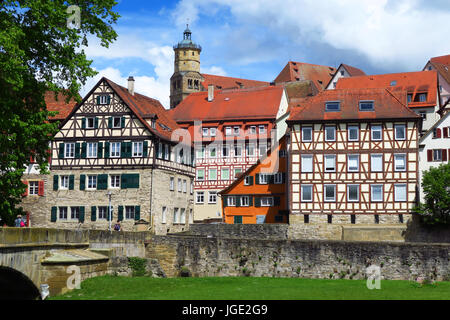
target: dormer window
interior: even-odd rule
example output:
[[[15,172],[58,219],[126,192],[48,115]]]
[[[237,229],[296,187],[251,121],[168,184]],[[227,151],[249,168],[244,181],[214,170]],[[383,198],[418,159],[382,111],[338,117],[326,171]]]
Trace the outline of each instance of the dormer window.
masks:
[[[359,110],[362,111],[373,111],[374,109],[374,102],[372,101],[360,101],[359,106]]]
[[[339,101],[336,101],[332,102],[326,102],[325,105],[325,111],[339,111],[340,109],[340,103]]]
[[[420,94],[419,95],[419,102],[426,102],[427,98],[427,94],[426,93],[422,93]]]
[[[153,119],[151,121],[151,127],[154,129],[156,129],[156,121],[157,120]]]
[[[409,104],[412,100],[412,94],[408,94],[407,97],[407,101]]]

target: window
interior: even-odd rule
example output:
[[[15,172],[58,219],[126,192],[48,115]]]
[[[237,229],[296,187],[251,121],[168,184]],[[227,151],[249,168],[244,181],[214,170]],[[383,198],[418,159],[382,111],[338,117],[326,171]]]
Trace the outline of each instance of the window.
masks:
[[[110,175],[110,188],[120,188],[120,186],[121,176],[119,175]]]
[[[240,168],[235,168],[234,171],[234,178],[236,178],[236,176],[242,172],[242,169]]]
[[[197,172],[197,180],[202,181],[204,180],[205,176],[205,170],[203,169],[198,169]]]
[[[71,219],[74,220],[79,220],[80,214],[80,212],[79,207],[71,207]]]
[[[383,200],[383,185],[371,185],[371,201],[374,202],[382,202]]]
[[[412,94],[407,94],[407,101],[409,104],[412,100]]]
[[[443,155],[442,151],[444,150],[440,149],[434,149],[433,152],[433,161],[442,161],[442,153]]]
[[[222,169],[221,172],[221,180],[228,180],[230,179],[229,170],[230,169]]]
[[[237,157],[241,157],[242,155],[242,146],[238,145],[237,144],[234,148],[234,156]]]
[[[249,196],[242,196],[241,199],[241,206],[249,206]]]
[[[142,157],[143,155],[143,142],[133,142],[133,152],[132,156],[135,157]]]
[[[308,173],[313,172],[313,156],[311,155],[302,155],[301,158],[301,172]]]
[[[359,139],[359,127],[357,126],[349,126],[348,129],[348,140],[351,141],[358,141]]]
[[[228,196],[227,199],[227,205],[230,206],[236,206],[236,200],[235,196]]]
[[[252,134],[256,134],[256,126],[251,126],[249,130],[249,133]]]
[[[396,202],[405,202],[407,198],[407,186],[404,184],[399,184],[394,186],[394,197]]]
[[[65,146],[65,158],[74,158],[75,156],[75,143],[67,143],[63,146]]]
[[[340,72],[341,76],[344,76],[345,72],[346,71],[342,70]]]
[[[87,189],[97,189],[97,176],[88,176],[88,182]]]
[[[324,160],[325,168],[324,172],[335,172],[336,170],[336,156],[334,155],[326,155],[324,156],[325,162]]]
[[[222,156],[225,157],[229,157],[229,147],[227,146],[223,146],[222,151]]]
[[[99,98],[99,104],[105,105],[103,104],[108,104],[109,100],[109,95],[100,95]]]
[[[167,216],[167,207],[162,207],[162,211],[161,222],[162,224],[166,224],[167,220],[166,222]]]
[[[91,118],[87,118],[86,121],[86,128],[89,129],[94,129],[95,127],[95,118],[89,117]]]
[[[268,184],[269,182],[270,176],[269,174],[265,174],[261,173],[260,175],[259,173],[259,184]]]
[[[280,150],[279,153],[279,157],[282,158],[288,157],[287,156],[287,150]]]
[[[170,177],[170,191],[174,191],[174,177]]]
[[[340,102],[338,101],[334,101],[336,102],[326,102],[325,105],[325,111],[339,111],[340,109]]]
[[[182,192],[182,180],[180,179],[178,179],[178,192]]]
[[[135,207],[133,206],[127,206],[125,207],[126,215],[126,219],[133,219],[134,221],[135,217]]]
[[[182,208],[180,210],[180,218],[179,222],[182,224],[185,224],[186,222],[186,218],[185,213],[186,209]]]
[[[179,208],[174,208],[173,220],[173,224],[175,224],[179,223]]]
[[[304,202],[311,202],[312,200],[312,185],[302,185],[301,188],[301,201]]]
[[[427,100],[427,95],[426,93],[422,93],[420,94],[419,95],[419,102],[426,102]]]
[[[359,185],[348,185],[347,188],[347,198],[349,202],[358,202],[359,200]]]
[[[209,194],[208,203],[213,204],[215,204],[217,201],[217,192],[215,191],[210,191]]]
[[[192,180],[191,179],[190,186],[190,193],[192,196],[194,189],[194,184]]]
[[[260,157],[262,157],[266,155],[267,151],[267,145],[263,144],[265,145],[260,145],[259,147],[259,151]]]
[[[238,127],[234,127],[233,130],[234,135],[239,135],[240,133],[240,128]]]
[[[262,197],[261,200],[261,206],[264,207],[268,207],[273,206],[273,197]]]
[[[113,158],[117,158],[121,156],[121,143],[119,142],[112,142],[110,145],[110,157]]]
[[[229,136],[232,134],[232,128],[230,127],[226,127],[225,129],[225,133],[228,137]]]
[[[395,125],[395,140],[405,140],[406,136],[406,129],[405,125]]]
[[[164,147],[165,147],[165,151],[164,158],[165,160],[169,160],[170,155],[169,152],[169,145],[165,144]]]
[[[302,127],[302,141],[305,142],[311,142],[312,140],[312,127]]]
[[[102,207],[98,207],[98,219],[105,220],[107,219],[108,215],[108,207],[104,206],[100,206]]]
[[[37,181],[30,181],[29,184],[29,195],[38,195],[39,193],[39,182]]]
[[[216,153],[217,149],[214,145],[214,147],[210,147],[209,150],[209,156],[210,158],[214,158],[216,157]]]
[[[359,170],[359,155],[348,155],[347,161],[348,169],[349,172],[358,172]]]
[[[259,125],[259,134],[264,134],[266,133],[266,129],[265,125]]]
[[[336,139],[336,127],[332,126],[326,126],[325,129],[325,141],[335,141]]]
[[[187,181],[185,180],[183,180],[183,193],[187,193]]]
[[[406,169],[406,155],[404,154],[395,154],[394,157],[395,171],[405,171]]]
[[[69,176],[61,176],[60,179],[60,189],[65,189],[65,190],[69,189]]]
[[[204,192],[196,192],[196,203],[199,204],[203,204],[204,202]]]
[[[197,149],[197,158],[202,159],[200,158],[204,158],[205,154],[205,147],[201,147],[200,149]]]
[[[59,219],[62,220],[67,220],[68,214],[68,208],[66,207],[59,207]]]
[[[427,119],[427,115],[426,111],[420,111],[419,114],[423,119],[425,121]]]
[[[98,147],[97,143],[87,143],[87,158],[97,158],[97,153]]]
[[[208,136],[209,132],[209,129],[207,128],[203,128],[203,135],[204,137]]]
[[[383,155],[381,154],[375,154],[371,155],[371,171],[374,172],[382,172],[383,170]]]
[[[277,184],[282,184],[283,182],[283,173],[279,173],[281,172],[277,173],[274,176],[274,183]]]
[[[209,179],[207,180],[213,180],[213,181],[217,180],[217,169],[209,169]]]
[[[246,176],[244,180],[244,185],[249,186],[249,185],[253,185],[253,177],[251,176]]]
[[[374,109],[374,101],[360,101],[359,106],[359,110],[362,111],[373,111]]]
[[[380,125],[372,125],[371,128],[371,140],[374,141],[381,141],[382,139],[382,126]]]
[[[324,185],[324,198],[325,202],[332,202],[336,201],[336,186],[334,185]]]
[[[253,144],[247,144],[246,147],[246,152],[247,156],[252,157],[250,156],[255,156],[255,145]]]
[[[211,137],[215,137],[216,135],[216,128],[210,128],[210,135]]]
[[[121,117],[113,117],[112,123],[112,127],[115,128],[121,128]]]

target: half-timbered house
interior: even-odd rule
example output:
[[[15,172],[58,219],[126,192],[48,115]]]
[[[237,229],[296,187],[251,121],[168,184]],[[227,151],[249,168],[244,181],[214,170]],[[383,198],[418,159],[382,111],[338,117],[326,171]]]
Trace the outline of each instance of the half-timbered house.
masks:
[[[266,155],[267,150],[271,147],[272,131],[277,133],[275,139],[279,140],[284,134],[287,128],[285,124],[285,116],[288,110],[288,103],[285,91],[282,86],[271,86],[255,88],[226,90],[214,90],[214,86],[210,84],[208,92],[192,93],[176,107],[169,112],[180,126],[188,130],[194,142],[196,151],[195,158],[196,176],[194,188],[195,192],[194,216],[196,221],[202,221],[208,219],[217,219],[222,220],[222,205],[217,193],[230,185],[238,174],[244,172],[258,160],[260,156]]]
[[[110,222],[122,221],[123,230],[133,230],[137,221],[146,222],[155,233],[163,234],[169,231],[181,231],[186,229],[192,217],[192,194],[187,187],[193,179],[194,173],[191,157],[191,144],[178,143],[183,132],[170,117],[159,101],[134,92],[134,79],[130,76],[127,89],[106,78],[101,79],[60,125],[59,130],[52,142],[51,174],[46,185],[46,208],[37,208],[32,217],[35,226],[66,228],[85,228],[104,229],[109,228]],[[172,187],[174,181],[181,181],[181,188],[175,191]]]
[[[407,107],[393,94],[387,89],[338,89],[325,91],[292,109],[288,123],[290,130],[289,162],[290,208],[290,223],[347,223],[366,224],[407,222],[416,199],[416,190],[418,182],[418,129],[421,118]]]

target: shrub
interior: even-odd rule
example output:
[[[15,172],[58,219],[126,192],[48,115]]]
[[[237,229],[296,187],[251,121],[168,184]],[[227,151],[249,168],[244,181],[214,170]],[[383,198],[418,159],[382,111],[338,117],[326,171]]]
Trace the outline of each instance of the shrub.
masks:
[[[143,258],[135,257],[129,257],[128,260],[128,264],[129,266],[132,270],[132,276],[135,277],[141,277],[146,275],[146,271],[147,259]]]

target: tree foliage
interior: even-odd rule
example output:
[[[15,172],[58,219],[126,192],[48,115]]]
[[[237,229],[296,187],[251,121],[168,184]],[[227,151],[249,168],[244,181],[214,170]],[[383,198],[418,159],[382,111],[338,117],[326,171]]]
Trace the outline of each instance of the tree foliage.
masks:
[[[450,225],[450,163],[446,164],[443,164],[438,167],[431,168],[423,173],[422,186],[425,196],[425,203],[421,203],[413,210],[420,215],[424,223],[430,225]]]
[[[72,97],[79,101],[78,92],[87,79],[96,74],[84,52],[83,46],[87,46],[89,37],[98,37],[105,48],[118,37],[112,26],[120,16],[112,10],[117,3],[113,0],[75,0],[71,3],[59,0],[2,0],[0,4],[0,126],[1,133],[0,138],[0,217],[11,225],[15,215],[21,211],[18,207],[26,187],[21,181],[25,168],[30,162],[30,155],[34,155],[43,174],[48,166],[48,157],[49,141],[56,132],[57,125],[46,120],[52,115],[46,108],[44,96],[47,91],[59,92],[64,91],[67,96],[67,103]],[[67,10],[70,5],[77,5],[80,10],[80,23],[78,28],[68,28],[68,20],[75,12]]]

